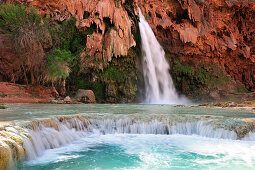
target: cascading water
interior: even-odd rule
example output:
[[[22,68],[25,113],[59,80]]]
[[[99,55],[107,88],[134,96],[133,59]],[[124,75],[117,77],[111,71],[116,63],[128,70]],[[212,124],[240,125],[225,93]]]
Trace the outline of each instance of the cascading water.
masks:
[[[197,135],[211,138],[254,141],[255,135],[252,124],[240,123],[240,121],[232,121],[219,117],[202,116],[182,115],[184,116],[174,115],[169,116],[162,114],[146,114],[146,116],[142,116],[139,114],[96,114],[88,114],[64,116],[55,116],[51,118],[33,120],[29,121],[14,122],[3,126],[0,132],[0,152],[10,156],[3,161],[5,162],[4,167],[9,163],[17,161],[21,159],[25,156],[30,160],[38,158],[47,150],[57,148],[72,142],[94,134],[150,134],[173,135],[177,134],[192,135]],[[246,131],[240,130],[246,128]]]
[[[186,104],[189,102],[185,99],[179,97],[177,93],[171,77],[169,73],[169,65],[165,57],[165,53],[163,49],[160,45],[155,36],[151,28],[145,19],[140,9],[139,8],[139,13],[140,21],[139,26],[141,38],[142,51],[143,57],[141,62],[143,75],[145,86],[144,103],[153,104]]]

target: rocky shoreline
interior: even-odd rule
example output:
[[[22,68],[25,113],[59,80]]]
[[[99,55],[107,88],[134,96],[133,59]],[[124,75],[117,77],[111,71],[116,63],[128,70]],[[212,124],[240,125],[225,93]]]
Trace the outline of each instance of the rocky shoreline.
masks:
[[[5,82],[0,82],[0,103],[34,103],[57,104],[72,104],[95,103],[101,103],[96,100],[96,96],[92,90],[88,90],[78,89],[75,93],[71,95],[63,96],[56,95],[56,91],[51,88],[42,86],[36,86],[22,85]],[[202,102],[199,102],[198,107],[218,107],[225,108],[248,109],[250,110],[255,109],[255,92],[252,93],[240,93],[232,96],[232,98],[220,102],[214,101],[206,103]]]
[[[36,86],[22,85],[5,82],[0,82],[0,103],[39,103],[52,104],[73,104],[92,103],[96,103],[96,99],[95,95],[92,90],[87,90],[79,89],[72,97],[66,96],[59,96],[55,90],[54,89],[42,86]]]

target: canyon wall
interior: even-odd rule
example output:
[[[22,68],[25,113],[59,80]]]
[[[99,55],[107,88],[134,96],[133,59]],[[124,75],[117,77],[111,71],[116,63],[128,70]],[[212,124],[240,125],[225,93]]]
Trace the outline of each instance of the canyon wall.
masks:
[[[134,6],[133,0],[132,3],[127,2],[124,0],[14,0],[14,2],[18,2],[25,5],[36,8],[41,16],[44,18],[50,16],[51,20],[58,22],[62,22],[69,19],[72,16],[77,19],[76,26],[82,30],[90,32],[87,38],[87,42],[85,47],[85,54],[88,56],[95,56],[106,62],[110,62],[113,56],[127,56],[129,48],[136,46],[136,43],[133,36],[132,32],[132,27],[136,23],[129,17],[128,11],[132,17],[133,14],[134,16],[132,6]],[[82,53],[81,58],[82,62],[88,62],[85,55]],[[94,67],[93,63],[90,67]],[[7,2],[13,2],[12,0]]]
[[[85,44],[77,62],[82,66],[78,67],[77,75],[74,75],[68,79],[77,79],[76,83],[80,84],[75,87],[67,86],[71,91],[75,91],[78,88],[92,88],[96,95],[99,102],[136,102],[137,83],[139,74],[136,62],[139,51],[136,44],[138,38],[139,32],[137,28],[138,22],[138,18],[135,13],[133,6],[136,6],[133,1],[117,0],[33,0],[8,0],[5,2],[22,4],[28,7],[34,7],[42,17],[44,19],[50,18],[50,25],[57,27],[68,20],[72,17],[76,17],[76,25],[80,32],[84,34]],[[5,76],[2,80],[15,82],[15,80]],[[5,57],[0,57],[0,60],[7,58]],[[74,80],[67,80],[67,83],[72,81]],[[71,74],[75,74],[73,69]],[[51,47],[46,50],[48,51],[53,47]]]
[[[197,90],[213,98],[222,95],[228,91],[236,92],[243,91],[241,87],[243,85],[250,91],[255,91],[255,23],[255,0],[242,0],[141,0],[138,3],[166,52],[167,56],[172,64],[171,73],[176,83],[179,90],[190,94]],[[194,87],[200,84],[207,88]],[[221,81],[217,87],[217,80]],[[173,68],[180,69],[177,72]]]
[[[166,56],[170,63],[171,67],[170,72],[179,91],[197,100],[206,98],[215,99],[222,99],[230,94],[249,91],[255,91],[255,42],[254,38],[255,30],[255,0],[7,0],[7,2],[16,2],[35,7],[43,18],[50,16],[51,20],[59,24],[67,20],[73,15],[76,19],[76,26],[82,31],[87,33],[84,49],[80,56],[80,61],[82,65],[81,72],[85,73],[85,79],[91,83],[100,82],[99,86],[103,87],[102,93],[107,102],[130,102],[135,101],[139,72],[137,64],[137,60],[139,57],[140,45],[138,25],[139,19],[137,15],[139,6],[157,37],[166,52]],[[204,97],[200,98],[201,93]],[[126,89],[126,83],[129,87]],[[132,76],[128,76],[130,72]]]

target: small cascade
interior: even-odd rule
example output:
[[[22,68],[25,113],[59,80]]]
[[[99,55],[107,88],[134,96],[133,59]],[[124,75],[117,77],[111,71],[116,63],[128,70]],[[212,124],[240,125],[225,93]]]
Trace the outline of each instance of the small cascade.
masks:
[[[153,104],[187,104],[188,100],[184,98],[180,98],[177,93],[173,82],[171,77],[169,73],[169,65],[165,57],[165,53],[163,49],[157,40],[151,28],[147,22],[140,9],[139,10],[139,15],[140,19],[139,26],[141,38],[142,53],[143,57],[141,63],[142,67],[142,71],[145,85],[144,103]]]
[[[126,115],[120,114],[107,114],[103,115],[99,114],[84,114],[82,115],[62,116],[58,116],[46,119],[35,120],[24,122],[18,122],[0,127],[0,155],[6,155],[5,158],[0,160],[0,167],[5,167],[9,166],[9,163],[17,161],[23,158],[30,159],[34,159],[42,154],[46,150],[56,148],[73,141],[84,137],[95,132],[98,132],[102,134],[118,134],[122,133],[127,134],[165,134],[169,135],[174,134],[193,135],[197,135],[205,137],[236,140],[237,139],[255,141],[254,125],[246,122],[237,124],[235,122],[228,124],[229,120],[221,119],[218,117],[213,118],[205,116],[187,116],[152,114],[147,114],[145,117],[138,114],[130,114]]]
[[[223,129],[224,128],[215,128],[215,129],[211,126],[210,125],[206,125],[206,122],[202,121],[190,122],[176,123],[170,124],[168,122],[156,120],[152,120],[148,122],[143,122],[145,121],[139,120],[135,121],[131,119],[123,119],[117,120],[107,119],[105,120],[92,120],[93,124],[99,129],[101,133],[106,134],[113,134],[117,133],[117,134],[121,133],[130,134],[165,134],[169,135],[174,134],[193,135],[197,135],[205,137],[216,138],[229,139],[233,139],[233,140],[237,139],[237,135],[235,132]]]
[[[29,138],[24,138],[24,147],[27,148],[27,153],[28,159],[33,159],[42,154],[45,150],[50,149],[56,148],[63,145],[71,142],[87,135],[88,130],[89,132],[89,127],[87,127],[91,124],[85,119],[81,120],[74,117],[75,118],[65,119],[63,119],[62,123],[60,120],[56,119],[44,121],[38,121],[38,125],[37,126],[33,126],[32,128],[29,132]]]

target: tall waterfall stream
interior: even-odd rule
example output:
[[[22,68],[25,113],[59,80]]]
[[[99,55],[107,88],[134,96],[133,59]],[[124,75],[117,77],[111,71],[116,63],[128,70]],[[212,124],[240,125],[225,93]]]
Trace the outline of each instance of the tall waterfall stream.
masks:
[[[176,91],[173,81],[169,72],[169,65],[165,57],[165,53],[163,49],[157,40],[151,28],[147,22],[140,9],[139,10],[139,15],[140,21],[139,26],[141,38],[142,55],[142,62],[141,60],[143,79],[144,77],[145,89],[144,99],[143,103],[156,104],[185,104],[189,101],[183,97],[179,97]]]
[[[227,109],[205,108],[198,108],[190,106],[180,107],[165,105],[98,105],[91,105],[44,105],[18,106],[6,111],[0,111],[0,116],[4,121],[0,122],[0,169],[10,168],[23,169],[35,169],[39,168],[48,169],[77,169],[81,168],[90,169],[123,169],[165,169],[174,168],[209,169],[213,167],[222,168],[227,167],[231,169],[242,166],[244,168],[252,169],[255,165],[255,132],[254,115],[249,111],[240,111]],[[158,42],[152,30],[139,9],[140,22],[139,24],[142,42],[142,51],[143,55],[142,66],[145,85],[145,96],[144,103],[151,104],[179,104],[188,103],[187,99],[178,96],[169,72],[169,65],[165,58],[164,51]]]

